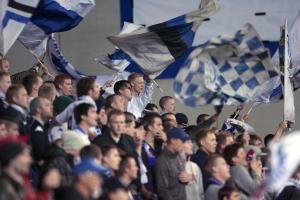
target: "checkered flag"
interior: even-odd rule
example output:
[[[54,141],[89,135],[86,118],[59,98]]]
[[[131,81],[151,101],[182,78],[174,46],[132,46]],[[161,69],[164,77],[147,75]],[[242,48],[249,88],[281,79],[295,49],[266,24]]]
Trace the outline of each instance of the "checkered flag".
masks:
[[[257,101],[260,95],[268,90],[272,90],[273,84],[266,88],[266,83],[270,82],[271,79],[278,76],[277,72],[273,69],[270,56],[268,51],[263,45],[259,36],[251,24],[246,24],[243,28],[232,35],[222,35],[214,38],[204,44],[197,47],[190,55],[186,62],[177,75],[173,85],[175,95],[180,101],[189,106],[195,106],[208,104],[219,105],[226,105],[239,104],[248,101]]]

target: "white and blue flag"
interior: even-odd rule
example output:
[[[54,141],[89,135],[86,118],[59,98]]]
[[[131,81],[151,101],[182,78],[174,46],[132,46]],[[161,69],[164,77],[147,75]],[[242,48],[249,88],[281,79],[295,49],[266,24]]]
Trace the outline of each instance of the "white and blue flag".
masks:
[[[88,14],[95,4],[94,0],[78,0],[74,1],[70,0],[42,0],[33,15],[30,21],[25,27],[19,37],[19,41],[23,43],[26,48],[38,57],[41,57],[46,51],[48,36],[53,33],[66,31],[71,29],[78,25],[84,17]]]
[[[246,24],[243,28],[231,35],[222,35],[214,38],[199,46],[192,52],[186,62],[177,75],[173,85],[175,96],[179,101],[189,106],[195,106],[208,104],[219,105],[226,105],[239,104],[248,101],[257,101],[261,93],[272,90],[274,85],[264,86],[273,78],[278,76],[277,72],[273,69],[268,49],[265,48],[259,36],[251,24]]]
[[[151,79],[154,79],[172,63],[182,55],[192,46],[196,30],[204,20],[208,18],[218,10],[219,5],[217,0],[202,0],[199,9],[194,11],[167,21],[147,27],[142,27],[131,33],[108,37],[110,41],[128,55]]]
[[[39,0],[29,0],[25,1],[19,0],[1,0],[0,5],[0,20],[1,24],[0,27],[0,54],[5,55],[16,40],[23,29],[30,19],[35,9],[39,2]]]

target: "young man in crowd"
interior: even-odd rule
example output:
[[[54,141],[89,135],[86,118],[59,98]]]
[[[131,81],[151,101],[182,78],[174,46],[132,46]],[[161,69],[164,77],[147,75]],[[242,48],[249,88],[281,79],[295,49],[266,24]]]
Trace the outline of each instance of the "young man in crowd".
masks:
[[[185,133],[183,129],[175,128],[168,131],[168,137],[167,144],[163,151],[160,155],[156,161],[155,168],[156,177],[158,194],[160,199],[165,200],[186,200],[185,186],[190,180],[189,176],[185,170],[185,162],[184,158],[180,156],[180,153],[183,149],[183,143],[190,137]]]
[[[27,123],[26,119],[28,115],[27,111],[28,105],[28,96],[26,91],[23,85],[17,84],[9,87],[6,94],[6,99],[9,104],[9,105],[6,110],[7,113],[10,113],[11,116],[14,116],[17,121],[18,121],[19,131],[22,134],[26,134],[25,131],[25,127]]]
[[[175,115],[176,111],[176,103],[174,98],[170,96],[163,96],[159,101],[159,105],[161,109],[161,113],[163,114],[166,113],[174,113]]]
[[[38,97],[39,88],[42,86],[43,82],[42,78],[39,76],[35,74],[29,74],[23,78],[22,83],[24,86],[26,90],[29,97],[29,104],[31,100],[37,97]]]
[[[137,119],[141,117],[143,111],[147,104],[151,102],[153,93],[153,85],[152,81],[148,78],[146,76],[146,85],[144,78],[142,74],[134,73],[133,73],[128,76],[128,81],[129,81],[131,85],[132,99],[129,101],[127,111],[133,113],[136,117]]]
[[[10,63],[8,59],[3,57],[1,58],[0,59],[0,72],[3,72],[10,73]]]
[[[93,141],[93,143],[97,145],[101,148],[102,146],[109,145],[113,145],[117,146],[120,150],[122,155],[128,154],[129,155],[136,155],[136,152],[134,143],[133,138],[126,134],[124,134],[125,126],[125,117],[124,113],[118,110],[112,110],[108,115],[108,126],[109,130],[96,137]]]
[[[125,111],[128,110],[128,103],[131,101],[132,97],[131,85],[129,81],[125,80],[119,80],[121,81],[117,81],[114,86],[114,93],[121,96],[123,98],[124,104],[124,109]]]
[[[8,103],[6,101],[6,93],[8,89],[11,85],[11,81],[10,74],[7,72],[0,72],[0,113],[3,113],[6,109],[8,107]]]
[[[56,95],[56,91],[55,86],[51,83],[45,83],[39,88],[38,95],[39,97],[43,97],[48,99],[52,103],[54,102]]]
[[[57,91],[57,96],[68,96],[73,98],[73,89],[72,80],[70,76],[66,74],[60,74],[56,76],[54,80],[54,84]]]

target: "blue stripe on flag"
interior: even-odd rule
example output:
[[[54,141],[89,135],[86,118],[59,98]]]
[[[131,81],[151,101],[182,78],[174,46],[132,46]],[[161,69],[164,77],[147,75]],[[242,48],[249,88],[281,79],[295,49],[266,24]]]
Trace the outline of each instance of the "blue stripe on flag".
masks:
[[[238,78],[230,82],[231,87],[236,91],[242,86],[243,82],[240,78]]]
[[[256,50],[256,49],[261,47],[261,43],[259,39],[256,37],[253,38],[247,42],[247,44],[250,50],[252,51]]]
[[[255,74],[261,71],[265,71],[265,68],[261,62],[258,63],[254,66],[253,66],[252,70]]]
[[[71,10],[68,10],[60,5],[60,4],[53,0],[42,0],[35,11],[31,19],[32,23],[33,23],[42,29],[46,34],[50,34],[56,32],[60,32],[69,30],[78,25],[79,23],[83,18],[77,13]]]
[[[6,11],[5,15],[3,19],[2,25],[3,29],[7,26],[9,20],[12,20],[26,24],[29,20],[29,18],[27,17],[22,16],[17,14],[10,11]]]
[[[240,63],[238,64],[234,67],[237,73],[240,75],[242,74],[250,68],[244,63]]]
[[[246,82],[246,85],[251,89],[253,89],[259,85],[259,83],[256,78],[257,77],[252,77],[251,79]]]

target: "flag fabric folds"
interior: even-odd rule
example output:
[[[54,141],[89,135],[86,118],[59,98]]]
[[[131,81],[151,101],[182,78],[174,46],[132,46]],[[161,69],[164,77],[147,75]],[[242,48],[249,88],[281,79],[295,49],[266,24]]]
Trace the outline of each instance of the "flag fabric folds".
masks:
[[[30,19],[35,9],[39,2],[39,0],[29,0],[25,1],[11,0],[1,0],[0,5],[0,17],[1,21],[0,32],[0,54],[5,55],[16,40],[23,29]]]
[[[282,189],[282,188],[298,167],[300,163],[300,155],[295,152],[300,152],[300,131],[296,131],[283,137],[278,140],[271,142],[269,147],[270,151],[269,164],[269,173],[266,175],[265,184],[266,187],[275,191]]]
[[[71,29],[78,25],[83,18],[88,14],[95,4],[94,0],[79,0],[75,1],[55,0],[42,0],[33,15],[30,21],[25,27],[19,37],[19,41],[23,43],[25,47],[29,49],[32,53],[38,57],[41,57],[46,51],[47,42],[48,36],[52,33],[66,31]]]
[[[202,22],[202,21],[215,13],[218,9],[219,5],[217,0],[202,0],[199,9],[187,14],[183,15],[162,23],[153,25],[148,27],[144,27],[130,33],[121,35],[108,37],[111,42],[127,54],[128,54],[133,61],[135,61],[148,76],[153,79],[156,77],[178,58],[190,47],[191,47],[195,36],[195,32]]]
[[[226,105],[239,104],[248,101],[257,101],[262,93],[267,93],[274,88],[274,85],[268,83],[279,75],[273,69],[269,52],[264,46],[259,36],[251,24],[247,24],[233,35],[223,35],[216,37],[197,47],[190,55],[186,62],[177,75],[173,84],[174,93],[176,98],[183,103],[189,106],[195,106],[208,104],[219,105]]]

